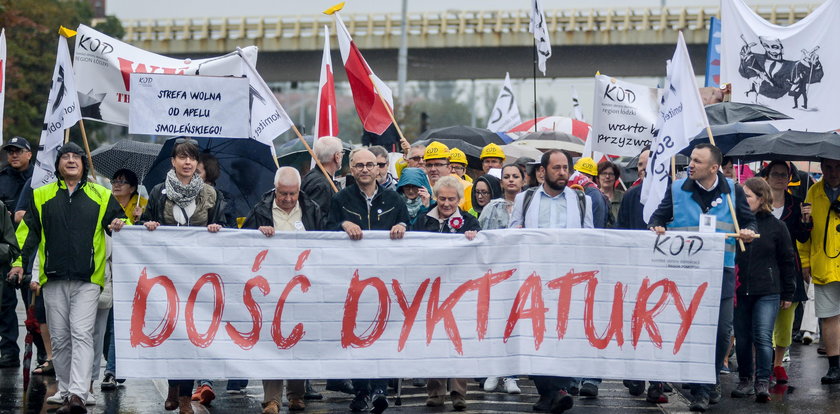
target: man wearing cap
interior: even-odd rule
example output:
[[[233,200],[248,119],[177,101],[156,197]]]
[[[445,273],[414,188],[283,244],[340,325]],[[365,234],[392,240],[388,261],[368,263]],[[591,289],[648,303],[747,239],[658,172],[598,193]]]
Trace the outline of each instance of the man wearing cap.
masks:
[[[594,181],[594,177],[598,176],[597,165],[591,157],[582,157],[574,165],[575,172],[569,177],[569,186],[574,188],[578,187],[583,190],[586,195],[592,198],[593,219],[595,228],[606,228],[609,221],[609,202],[605,195],[600,191]]]
[[[468,175],[466,175],[466,170],[468,165],[468,161],[465,153],[461,150],[457,148],[452,148],[450,151],[450,155],[449,160],[452,173],[459,178],[469,183],[473,182],[472,178]]]
[[[16,136],[8,141],[3,147],[7,157],[8,165],[0,171],[0,199],[7,207],[10,211],[15,209],[22,190],[25,183],[32,175],[35,164],[30,162],[32,156],[31,149],[29,142],[24,138]]]
[[[108,189],[94,183],[87,182],[88,168],[83,150],[75,143],[67,143],[58,150],[55,166],[57,181],[33,190],[29,210],[15,233],[22,250],[8,275],[10,279],[19,281],[23,275],[22,263],[28,263],[31,256],[37,254],[42,263],[38,280],[31,283],[32,290],[42,288],[52,340],[53,360],[60,395],[65,403],[56,413],[86,413],[85,402],[88,397],[94,353],[93,333],[99,295],[104,285],[106,253],[105,234],[120,230],[124,224],[124,211]]]
[[[503,151],[499,145],[492,143],[484,147],[480,155],[480,159],[482,163],[482,167],[484,174],[488,173],[490,169],[497,168],[501,168],[506,157]]]

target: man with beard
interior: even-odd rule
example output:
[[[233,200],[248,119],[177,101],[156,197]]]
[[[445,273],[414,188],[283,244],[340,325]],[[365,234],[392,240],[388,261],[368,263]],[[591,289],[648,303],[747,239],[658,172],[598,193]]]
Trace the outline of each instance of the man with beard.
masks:
[[[541,186],[531,188],[517,195],[513,207],[509,228],[593,228],[592,199],[579,190],[574,190],[567,186],[573,159],[570,154],[561,150],[553,149],[543,154],[539,167],[544,176],[544,182]],[[572,378],[544,376],[533,376],[534,383],[541,397],[533,407],[533,411],[560,413],[572,408],[573,400],[568,391],[576,381]]]

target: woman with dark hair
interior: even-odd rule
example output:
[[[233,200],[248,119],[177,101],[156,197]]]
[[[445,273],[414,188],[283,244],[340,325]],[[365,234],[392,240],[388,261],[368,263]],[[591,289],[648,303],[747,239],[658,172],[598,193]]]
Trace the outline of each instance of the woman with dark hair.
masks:
[[[215,188],[217,187],[216,183],[221,175],[221,169],[217,158],[212,154],[208,152],[202,152],[199,156],[196,168],[197,172],[205,183]],[[232,228],[238,227],[237,217],[233,207],[233,202],[230,197],[229,194],[217,188],[218,193],[222,196],[222,209],[225,219],[225,226]]]
[[[206,227],[209,232],[214,233],[221,229],[225,220],[223,214],[222,197],[216,189],[204,182],[196,170],[199,157],[199,148],[195,140],[184,138],[176,138],[171,155],[172,169],[168,172],[163,183],[158,184],[151,190],[148,205],[141,219],[142,224],[151,232],[160,226],[185,226]],[[193,414],[191,403],[193,380],[169,380],[169,392],[165,404],[165,409],[171,411],[177,409],[183,414]],[[207,405],[215,396],[212,387],[204,383],[197,391],[201,403]]]
[[[620,207],[625,191],[620,186],[620,170],[617,165],[609,161],[603,161],[598,164],[598,175],[596,178],[596,183],[601,191],[606,195],[610,202],[610,214],[613,219],[617,219]]]
[[[140,196],[137,190],[139,182],[137,175],[129,169],[119,169],[113,175],[111,181],[112,194],[120,204],[130,221],[128,224],[133,224],[139,220],[147,204],[148,200]]]
[[[502,197],[491,200],[487,205],[483,207],[479,217],[479,222],[484,230],[502,229],[507,228],[516,195],[521,192],[525,184],[525,179],[521,170],[517,164],[509,164],[503,167],[501,185],[503,193]]]
[[[773,196],[772,211],[773,216],[785,223],[791,238],[802,243],[806,242],[810,237],[809,227],[805,222],[805,217],[810,214],[810,206],[802,206],[802,201],[791,194],[787,191],[792,172],[790,167],[785,161],[773,161],[762,171],[769,185]],[[792,332],[797,305],[802,304],[808,300],[805,283],[801,273],[801,265],[798,254],[793,254],[796,265],[796,275],[795,280],[796,288],[791,307],[787,309],[780,309],[777,316],[773,335],[775,351],[773,366],[773,374],[778,384],[786,384],[789,379],[783,363],[786,351],[792,342]],[[797,244],[793,243],[794,252]],[[816,330],[816,326],[809,328]]]
[[[469,209],[468,213],[477,218],[481,213],[484,207],[488,205],[493,199],[496,199],[502,196],[501,181],[496,177],[490,174],[486,174],[479,177],[474,181],[471,194],[472,198],[472,208]]]
[[[770,187],[764,179],[753,177],[745,182],[743,188],[748,205],[756,217],[757,231],[762,236],[747,244],[744,252],[738,251],[736,258],[736,303],[733,321],[740,382],[730,396],[734,398],[743,398],[755,393],[755,401],[763,403],[770,400],[769,384],[773,355],[772,334],[778,310],[790,308],[794,297],[796,272],[792,242],[785,224],[773,216],[773,197]]]

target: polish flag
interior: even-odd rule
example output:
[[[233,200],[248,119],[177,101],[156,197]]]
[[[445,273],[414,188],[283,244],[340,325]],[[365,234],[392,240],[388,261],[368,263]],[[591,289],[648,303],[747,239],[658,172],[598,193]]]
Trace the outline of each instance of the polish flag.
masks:
[[[376,92],[376,87],[382,93],[389,106],[393,108],[392,92],[372,71],[356,46],[337,12],[338,5],[325,13],[334,15],[338,40],[343,62],[351,89],[356,109],[365,130],[381,136],[392,123],[388,110]]]
[[[339,132],[335,90],[333,72],[330,51],[329,29],[325,25],[324,30],[325,40],[319,86],[319,95],[316,108],[316,119],[314,129],[314,138],[317,139],[323,136],[337,136]]]

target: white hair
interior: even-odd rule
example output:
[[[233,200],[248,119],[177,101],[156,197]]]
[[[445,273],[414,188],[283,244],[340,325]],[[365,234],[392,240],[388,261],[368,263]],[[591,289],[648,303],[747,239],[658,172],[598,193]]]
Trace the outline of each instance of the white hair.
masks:
[[[313,150],[318,160],[322,163],[330,162],[335,154],[343,150],[342,142],[339,138],[330,136],[325,136],[316,140],[314,146]]]
[[[275,188],[280,185],[293,185],[299,188],[301,184],[301,178],[300,174],[298,170],[292,167],[287,166],[283,166],[278,169],[275,174],[274,180],[274,184]]]
[[[445,188],[451,188],[455,190],[458,195],[458,199],[462,200],[463,197],[464,187],[460,180],[453,176],[449,175],[440,178],[435,184],[433,190],[434,193],[438,193],[440,189]]]

